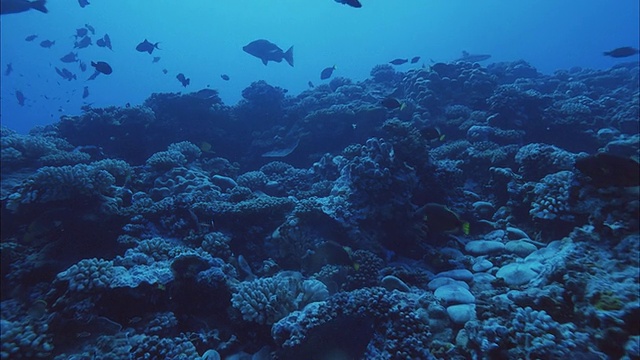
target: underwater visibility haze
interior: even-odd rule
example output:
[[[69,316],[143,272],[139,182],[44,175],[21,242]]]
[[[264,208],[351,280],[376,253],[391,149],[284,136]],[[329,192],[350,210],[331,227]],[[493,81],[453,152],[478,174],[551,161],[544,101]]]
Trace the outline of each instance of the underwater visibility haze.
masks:
[[[0,359],[640,359],[640,144],[639,1],[423,1],[327,0],[301,1],[1,0],[0,30],[1,214]]]

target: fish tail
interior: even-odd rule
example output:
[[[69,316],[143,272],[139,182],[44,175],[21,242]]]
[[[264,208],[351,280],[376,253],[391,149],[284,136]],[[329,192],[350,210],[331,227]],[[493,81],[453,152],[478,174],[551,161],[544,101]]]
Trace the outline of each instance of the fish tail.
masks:
[[[44,13],[48,13],[48,9],[45,7],[46,1],[47,0],[37,0],[30,3],[32,8],[36,10],[40,11]]]
[[[153,46],[155,47],[153,48],[157,48],[155,49],[161,50],[158,46],[160,42],[156,42]]]
[[[463,222],[462,225],[462,230],[465,235],[469,235],[470,230],[470,226],[469,222]]]
[[[284,58],[290,66],[294,67],[293,52],[293,46],[291,46],[284,54]]]
[[[406,107],[407,106],[406,103],[402,103],[400,107],[400,111],[403,111]]]

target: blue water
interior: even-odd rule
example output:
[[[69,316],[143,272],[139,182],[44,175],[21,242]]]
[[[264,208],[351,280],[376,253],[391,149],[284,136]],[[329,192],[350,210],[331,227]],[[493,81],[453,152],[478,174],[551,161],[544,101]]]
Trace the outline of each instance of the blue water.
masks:
[[[154,92],[195,91],[208,86],[219,90],[225,104],[233,105],[240,99],[242,90],[255,80],[263,80],[296,94],[308,87],[307,82],[320,83],[319,74],[324,67],[337,65],[334,75],[359,80],[365,79],[373,66],[398,58],[421,56],[421,62],[412,66],[455,60],[462,51],[492,54],[491,62],[525,60],[544,73],[575,67],[603,69],[621,61],[603,56],[601,52],[622,46],[637,46],[639,41],[638,0],[622,0],[613,2],[593,1],[437,1],[363,1],[364,6],[358,10],[329,0],[219,1],[196,0],[186,1],[94,1],[82,9],[76,1],[52,1],[48,3],[49,13],[30,12],[5,15],[0,18],[2,86],[1,120],[3,125],[23,133],[35,126],[56,122],[61,115],[78,115],[84,102],[96,107],[140,103]],[[77,50],[84,63],[101,60],[111,63],[114,74],[87,81],[92,69],[82,74],[76,64],[64,64],[58,59],[73,49],[75,30],[89,24],[97,30],[91,47]],[[283,49],[294,46],[295,67],[291,68],[285,62],[264,64],[241,50],[244,45],[258,38],[268,39]],[[146,38],[153,42],[160,42],[160,49],[151,54],[135,52],[135,46]],[[77,75],[79,79],[69,82],[59,77],[53,69],[64,65]],[[113,50],[97,47],[94,43],[106,33],[112,38]],[[191,79],[191,85],[185,89],[174,77],[181,72]],[[57,42],[51,49],[41,48],[38,43],[46,38]],[[15,94],[19,89],[27,99],[24,106],[18,105]],[[90,96],[82,101],[83,86],[89,86]],[[10,62],[15,71],[7,77],[4,72]],[[38,39],[27,43],[24,37],[37,33]],[[228,73],[231,81],[225,82],[219,77]],[[161,56],[159,63],[151,63],[153,56]],[[399,69],[411,68],[407,63]]]

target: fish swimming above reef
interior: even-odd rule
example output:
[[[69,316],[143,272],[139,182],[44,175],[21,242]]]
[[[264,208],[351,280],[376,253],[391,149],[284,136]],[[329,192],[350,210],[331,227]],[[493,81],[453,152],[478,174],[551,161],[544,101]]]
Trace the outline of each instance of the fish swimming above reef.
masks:
[[[218,91],[213,89],[209,89],[205,88],[191,94],[196,98],[206,100],[216,98],[218,97]]]
[[[107,63],[103,61],[101,61],[95,62],[91,61],[91,66],[93,66],[96,70],[97,71],[103,74],[108,75],[112,73],[113,71],[111,66]]]
[[[310,81],[308,81],[308,85],[310,88],[314,88],[316,86]]]
[[[69,81],[77,79],[76,75],[71,72],[67,69],[66,68],[60,69],[56,67],[55,69],[58,74],[59,75],[64,79]]]
[[[89,24],[85,24],[85,28],[86,28],[93,34],[91,35],[95,35],[95,28]]]
[[[80,28],[76,29],[76,33],[74,36],[76,39],[81,38],[87,36],[88,32],[88,29],[85,27]]]
[[[152,63],[156,63],[160,61],[161,57],[155,56],[157,57],[153,57],[152,62]]]
[[[34,40],[39,36],[35,34],[33,34],[28,36],[25,39],[25,41],[30,42]]]
[[[466,235],[468,235],[470,230],[469,223],[460,219],[458,215],[442,204],[432,203],[428,203],[417,211],[417,214],[421,216],[428,231],[434,233],[452,233],[461,231]]]
[[[606,56],[617,58],[629,57],[635,55],[639,53],[639,50],[635,48],[631,47],[622,47],[606,52],[602,53]]]
[[[80,41],[76,41],[74,44],[74,48],[78,48],[80,49],[85,48],[93,44],[90,37],[88,36],[84,36]]]
[[[334,0],[338,3],[345,4],[343,5],[348,5],[355,8],[361,8],[362,6],[362,4],[358,1],[360,0]]]
[[[320,75],[320,79],[323,80],[330,78],[334,70],[337,69],[336,65],[331,66],[333,67],[328,67],[322,70],[321,74]]]
[[[78,0],[78,2],[81,8],[83,8],[91,4],[87,1],[89,0]]]
[[[230,77],[226,74],[221,74],[220,76],[222,80],[227,81],[231,80],[230,79]]]
[[[104,34],[103,38],[97,40],[96,45],[100,47],[106,47],[110,49],[111,50],[113,50],[110,38],[108,34]]]
[[[400,110],[403,110],[406,106],[407,105],[401,102],[397,99],[393,97],[386,97],[388,98],[384,98],[381,102],[381,105],[389,109],[393,109],[400,108]]]
[[[5,70],[4,75],[6,76],[10,75],[13,71],[13,68],[11,63],[8,63]]]
[[[640,185],[640,164],[636,161],[629,158],[607,153],[599,153],[576,160],[575,167],[583,174],[588,176],[591,180],[593,185],[597,187],[632,187]]]
[[[71,52],[67,54],[60,58],[61,61],[66,63],[70,63],[79,61],[79,59],[77,57],[77,53]]]
[[[285,52],[275,44],[263,39],[252,41],[252,42],[243,47],[243,51],[262,60],[262,61],[265,66],[270,61],[276,62],[280,63],[283,59],[291,66],[294,67],[293,52],[293,45]]]
[[[489,59],[492,56],[488,54],[471,54],[466,51],[462,51],[462,57],[459,58],[453,61],[458,62],[468,62],[472,63],[479,62]]]
[[[186,76],[182,73],[179,73],[176,77],[180,83],[181,83],[183,87],[187,87],[190,83],[190,79],[185,77]]]
[[[43,40],[45,41],[40,42],[40,46],[44,48],[51,48],[54,44],[55,46],[55,41],[47,40]]]
[[[140,52],[148,52],[150,55],[156,49],[161,50],[158,46],[159,42],[154,43],[156,44],[149,42],[146,38],[144,41],[140,43],[136,46],[136,50]]]
[[[415,64],[416,63],[420,60],[420,56],[417,56],[413,57],[410,61],[411,64]]]
[[[19,105],[22,106],[24,106],[25,102],[25,98],[26,99],[24,95],[21,91],[17,90],[15,94]]]
[[[86,63],[85,63],[81,61],[79,61],[79,66],[82,72],[85,72],[87,67]]]
[[[400,65],[404,64],[408,62],[408,59],[404,59],[398,58],[388,62],[391,64],[396,65]]]
[[[89,91],[88,86],[84,86],[83,91],[82,98],[84,99],[88,97],[89,95]]]
[[[424,139],[430,141],[436,140],[440,141],[444,141],[445,137],[441,132],[439,128],[435,126],[430,126],[422,128],[419,131]]]
[[[4,14],[19,13],[28,11],[32,9],[45,13],[49,12],[45,5],[47,0],[36,0],[32,1],[26,0],[0,0],[0,14]]]

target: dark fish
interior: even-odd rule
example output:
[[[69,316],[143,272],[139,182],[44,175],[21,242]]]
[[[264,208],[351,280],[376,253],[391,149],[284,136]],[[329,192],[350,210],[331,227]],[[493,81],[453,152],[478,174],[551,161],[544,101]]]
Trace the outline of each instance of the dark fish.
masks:
[[[84,99],[88,97],[89,95],[89,91],[88,86],[84,86],[83,91],[82,98]]]
[[[631,187],[640,185],[640,164],[636,161],[632,159],[616,155],[605,153],[599,153],[576,160],[575,166],[580,172],[588,176],[592,180],[592,184],[597,187]]]
[[[201,99],[211,99],[217,97],[218,97],[218,91],[217,91],[213,89],[206,89],[206,88],[193,93],[194,98],[195,97]]]
[[[152,61],[152,63],[156,63],[162,58],[160,57],[154,57]]]
[[[32,41],[38,37],[38,35],[34,34],[32,35],[30,35],[25,38],[25,41],[31,42]]]
[[[93,66],[96,70],[97,71],[103,74],[108,75],[112,73],[112,69],[110,65],[106,62],[102,61],[95,62],[91,61],[91,66]]]
[[[314,88],[315,87],[313,83],[310,81],[308,81],[308,85],[310,88]]]
[[[362,6],[359,0],[334,0],[337,2],[343,4],[348,5],[355,8],[361,8]]]
[[[167,69],[163,69],[162,71],[165,75],[166,73],[167,75],[168,71]]]
[[[82,72],[85,72],[87,68],[87,67],[86,63],[85,63],[81,61],[79,61],[79,66]]]
[[[184,87],[188,86],[190,83],[190,79],[186,78],[183,73],[179,73],[176,77],[181,83],[183,86]]]
[[[71,52],[60,58],[61,61],[67,63],[76,62],[80,60],[77,57],[77,53]]]
[[[455,60],[457,62],[468,62],[473,63],[483,61],[488,59],[492,56],[488,54],[470,54],[466,51],[462,51],[462,57]]]
[[[55,41],[47,40],[43,40],[45,41],[40,42],[40,46],[46,48],[51,48],[55,43]]]
[[[252,42],[243,47],[243,51],[262,60],[262,61],[265,66],[270,61],[278,62],[279,64],[284,59],[290,66],[294,67],[293,52],[293,45],[285,52],[275,44],[263,39],[259,39]]]
[[[391,61],[388,63],[395,65],[401,65],[406,63],[409,61],[406,59],[402,59],[398,58]]]
[[[24,95],[21,91],[17,90],[15,94],[19,105],[22,106],[24,106],[25,100],[26,99]]]
[[[423,138],[429,141],[436,140],[443,141],[445,137],[445,135],[443,135],[438,127],[430,126],[431,127],[427,127],[420,129],[420,132]]]
[[[223,80],[228,81],[230,80],[230,77],[226,74],[222,74],[221,77]]]
[[[78,48],[80,49],[85,48],[92,44],[91,38],[89,36],[85,36],[78,42],[77,40],[74,44],[74,48]]]
[[[8,63],[6,69],[4,73],[5,76],[7,76],[11,74],[12,71],[13,73],[13,68],[11,63]]]
[[[88,29],[85,27],[82,28],[80,28],[76,29],[76,34],[74,35],[76,39],[81,38],[88,35]]]
[[[158,49],[160,50],[158,46],[159,42],[157,42],[154,44],[145,39],[145,40],[136,46],[136,50],[140,52],[147,52],[151,55],[154,49]]]
[[[69,81],[77,79],[76,75],[72,73],[67,69],[66,68],[60,69],[56,67],[55,69],[58,74],[59,75],[64,79]]]
[[[426,226],[428,231],[434,233],[440,233],[447,232],[449,233],[461,231],[467,236],[469,233],[469,223],[461,220],[458,215],[443,205],[435,203],[428,203],[418,210],[418,214],[422,216],[423,221]]]
[[[614,57],[615,58],[619,58],[632,56],[639,53],[639,50],[635,48],[631,47],[622,47],[606,52],[602,53],[606,56]]]
[[[353,266],[354,262],[351,257],[351,250],[334,241],[327,241],[317,246],[314,250],[310,251],[301,258],[302,266],[305,270],[305,271],[314,272],[320,271],[321,268],[327,264],[334,265]]]
[[[416,63],[420,60],[420,56],[416,56],[414,57],[410,60],[411,65],[412,64]]]
[[[94,35],[95,35],[95,31],[94,27],[88,24],[85,24],[85,27]]]
[[[47,0],[36,0],[32,1],[26,0],[2,0],[0,4],[0,14],[7,14],[24,12],[33,9],[37,10],[44,13],[49,12],[45,6]]]
[[[100,47],[106,47],[112,50],[112,46],[110,38],[108,34],[104,34],[103,38],[97,40],[96,45]]]
[[[321,74],[320,75],[320,79],[323,80],[330,78],[333,72],[336,68],[336,67],[334,64],[332,67],[328,67],[322,70]]]
[[[81,8],[83,8],[91,4],[86,0],[78,0],[78,2]]]
[[[387,97],[381,101],[381,105],[389,109],[394,109],[399,108],[402,110],[405,106],[405,104],[400,102],[398,99],[391,97]]]

